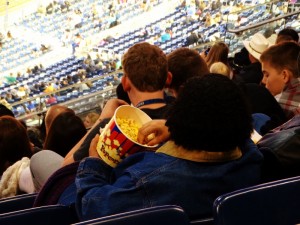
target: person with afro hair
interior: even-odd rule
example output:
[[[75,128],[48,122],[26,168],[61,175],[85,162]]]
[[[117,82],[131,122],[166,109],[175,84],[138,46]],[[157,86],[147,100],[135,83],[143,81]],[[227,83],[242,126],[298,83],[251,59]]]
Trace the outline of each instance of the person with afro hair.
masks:
[[[82,160],[79,165],[76,176],[76,207],[80,221],[154,206],[174,204],[182,207],[191,220],[212,217],[213,201],[222,194],[260,183],[262,156],[255,144],[249,139],[252,131],[251,116],[248,111],[246,103],[240,90],[235,83],[223,75],[209,74],[202,77],[195,77],[190,79],[185,83],[168,115],[166,125],[169,129],[170,139],[155,152],[151,151],[141,152],[130,155],[113,168],[106,164],[97,153],[96,148],[98,141],[99,135],[95,136],[90,147],[90,156]]]

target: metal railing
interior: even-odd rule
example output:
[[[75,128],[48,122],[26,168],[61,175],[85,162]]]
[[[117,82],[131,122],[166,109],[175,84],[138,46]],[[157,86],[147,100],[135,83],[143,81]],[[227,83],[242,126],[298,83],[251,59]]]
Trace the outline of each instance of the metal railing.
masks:
[[[39,125],[40,121],[40,116],[44,114],[48,109],[50,107],[55,104],[59,104],[64,105],[74,110],[76,114],[84,113],[98,108],[99,110],[102,109],[104,103],[110,98],[116,96],[115,90],[119,82],[122,71],[118,70],[107,74],[102,75],[92,78],[86,80],[81,83],[74,84],[57,90],[50,93],[45,93],[31,97],[25,99],[11,104],[13,108],[13,111],[16,115],[17,119],[23,120],[27,125]],[[53,104],[46,104],[46,99],[51,95],[55,95],[57,99],[61,98],[65,98],[65,100],[57,102]],[[93,86],[89,90],[83,91],[79,91],[82,84],[91,82]],[[33,102],[36,104],[33,110],[28,110],[28,105]],[[103,81],[111,84],[110,85],[102,84],[104,85],[99,84],[98,81]]]

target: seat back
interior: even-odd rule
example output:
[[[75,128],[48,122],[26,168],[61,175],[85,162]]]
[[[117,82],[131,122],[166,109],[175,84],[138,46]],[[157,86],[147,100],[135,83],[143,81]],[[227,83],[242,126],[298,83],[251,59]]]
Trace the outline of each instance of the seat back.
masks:
[[[221,196],[216,199],[213,207],[215,224],[220,225],[241,225],[239,224],[248,225],[259,224],[261,225],[266,224],[279,225],[300,223],[300,176],[298,176],[258,185],[228,193]]]
[[[212,218],[207,218],[203,219],[199,219],[190,221],[190,224],[193,225],[214,225],[214,219]]]
[[[35,199],[37,195],[38,194],[35,193],[31,194],[25,194],[19,195],[12,197],[4,198],[0,200],[0,214],[9,212],[14,211],[26,209],[32,207]]]
[[[188,217],[181,207],[172,205],[167,205],[163,206],[160,206],[131,211],[103,217],[91,220],[76,223],[76,225],[96,225],[100,224],[105,225],[148,225],[161,224],[184,225],[188,225],[189,221]]]
[[[59,225],[68,225],[72,223],[78,222],[77,217],[73,214],[73,210],[68,206],[56,205],[50,205],[48,206],[44,206],[32,208],[16,211],[0,214],[0,224],[5,225],[13,225],[17,224],[28,225],[54,225],[52,224]]]

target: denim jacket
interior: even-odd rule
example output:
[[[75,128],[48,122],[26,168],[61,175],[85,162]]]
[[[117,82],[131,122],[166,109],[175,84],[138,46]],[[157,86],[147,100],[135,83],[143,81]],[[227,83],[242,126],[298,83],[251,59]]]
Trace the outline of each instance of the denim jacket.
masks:
[[[260,168],[263,158],[254,143],[249,140],[243,148],[234,150],[228,153],[220,152],[211,152],[186,150],[176,145],[171,141],[168,142],[155,152],[145,152],[132,155],[122,161],[116,168],[112,168],[97,158],[86,158],[80,163],[75,180],[77,189],[76,200],[76,208],[81,220],[91,219],[117,213],[160,205],[173,204],[181,206],[192,219],[194,219],[212,216],[212,211],[213,201],[220,195],[238,189],[257,184],[260,180]]]

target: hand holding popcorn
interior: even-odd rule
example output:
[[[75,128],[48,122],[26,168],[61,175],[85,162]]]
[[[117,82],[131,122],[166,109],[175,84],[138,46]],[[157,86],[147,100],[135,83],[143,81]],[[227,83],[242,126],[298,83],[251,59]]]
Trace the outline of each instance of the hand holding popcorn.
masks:
[[[170,135],[168,129],[165,125],[166,120],[153,120],[146,123],[139,129],[138,134],[137,140],[139,143],[151,146],[159,144],[168,140]]]
[[[97,151],[101,159],[111,166],[114,167],[121,161],[126,157],[137,152],[146,151],[150,148],[154,148],[157,146],[150,146],[141,144],[137,141],[138,131],[141,126],[152,119],[145,113],[139,109],[128,105],[126,107],[125,105],[119,107],[110,121],[105,127],[102,131],[97,144]]]
[[[97,144],[99,140],[99,134],[97,134],[92,140],[90,144],[89,152],[89,156],[91,157],[95,157],[99,158],[99,155],[97,151]]]

